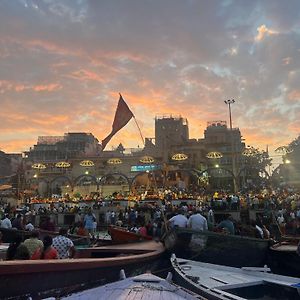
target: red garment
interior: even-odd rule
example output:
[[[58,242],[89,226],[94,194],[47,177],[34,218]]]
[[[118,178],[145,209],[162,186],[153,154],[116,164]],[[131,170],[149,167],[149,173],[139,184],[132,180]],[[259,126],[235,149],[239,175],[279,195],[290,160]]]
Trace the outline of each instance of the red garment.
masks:
[[[78,227],[80,228],[78,229],[76,234],[82,236],[88,236],[88,233],[86,229],[82,227]]]
[[[145,226],[141,227],[139,230],[139,234],[143,236],[147,236],[147,230]]]
[[[43,250],[39,249],[33,253],[33,254],[30,259],[32,260],[47,259],[58,259],[58,253],[56,249],[54,247],[50,246],[44,253],[43,258],[41,257],[43,252]]]
[[[58,259],[58,254],[57,250],[53,247],[51,245],[51,247],[47,249],[47,250],[44,254],[43,260],[44,259]]]

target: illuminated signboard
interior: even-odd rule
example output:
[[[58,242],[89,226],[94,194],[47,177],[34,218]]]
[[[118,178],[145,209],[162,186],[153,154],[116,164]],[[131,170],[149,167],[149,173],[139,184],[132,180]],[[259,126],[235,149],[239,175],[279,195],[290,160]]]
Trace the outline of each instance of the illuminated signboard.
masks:
[[[131,166],[131,172],[140,172],[151,171],[156,170],[161,168],[157,165],[149,164],[151,165],[137,165]]]

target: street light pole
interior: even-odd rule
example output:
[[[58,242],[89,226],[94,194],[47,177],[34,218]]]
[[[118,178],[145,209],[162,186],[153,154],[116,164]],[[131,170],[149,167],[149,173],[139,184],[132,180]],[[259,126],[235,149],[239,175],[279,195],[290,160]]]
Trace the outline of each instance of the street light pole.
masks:
[[[232,162],[232,167],[233,179],[233,183],[234,193],[237,193],[238,189],[237,183],[236,172],[236,159],[235,155],[234,138],[232,124],[232,118],[231,109],[231,105],[235,103],[235,101],[234,99],[230,99],[223,102],[227,105],[228,105],[229,111],[230,129],[231,135],[231,144]]]

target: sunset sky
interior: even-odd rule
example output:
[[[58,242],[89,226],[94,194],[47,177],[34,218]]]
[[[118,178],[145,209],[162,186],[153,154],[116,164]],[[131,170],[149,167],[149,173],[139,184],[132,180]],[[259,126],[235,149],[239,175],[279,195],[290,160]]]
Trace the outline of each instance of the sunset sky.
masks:
[[[77,0],[62,1],[42,0],[0,0],[0,150],[10,153],[28,150],[41,135],[62,135],[67,132],[91,132],[101,141],[110,131],[120,92],[135,115],[145,137],[154,137],[154,119],[156,115],[179,115],[188,118],[191,138],[202,138],[208,121],[219,120],[228,120],[228,109],[223,100],[235,99],[236,103],[232,106],[233,126],[240,128],[246,144],[265,149],[268,144],[271,151],[290,142],[300,134],[300,0],[294,0],[248,0],[220,0]],[[122,142],[125,147],[135,147],[143,145],[133,120],[115,136],[107,146],[108,150]]]

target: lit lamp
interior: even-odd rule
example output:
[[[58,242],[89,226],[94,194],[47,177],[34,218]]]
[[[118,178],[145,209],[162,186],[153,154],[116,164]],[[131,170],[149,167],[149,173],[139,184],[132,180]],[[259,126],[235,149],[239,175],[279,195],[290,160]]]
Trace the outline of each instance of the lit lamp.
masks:
[[[108,164],[113,165],[117,165],[122,164],[122,160],[118,158],[110,158],[112,159],[108,159],[107,162]]]
[[[178,153],[174,154],[171,158],[172,160],[177,161],[183,161],[188,159],[188,156],[186,154],[182,153]]]
[[[142,163],[149,164],[153,163],[154,162],[154,158],[150,156],[144,156],[142,157],[141,157],[139,161]]]
[[[41,169],[46,169],[46,165],[41,163],[36,163],[31,166],[33,169],[43,170]]]
[[[213,151],[211,152],[210,152],[205,156],[209,159],[213,160],[217,160],[223,157],[223,154],[221,152]],[[218,163],[217,162],[214,166],[215,168],[219,168],[220,167]]]
[[[80,166],[85,167],[93,167],[94,166],[94,162],[90,160],[84,160],[80,162]]]
[[[46,165],[41,163],[36,163],[31,166],[32,168],[37,170],[37,174],[36,172],[33,177],[36,178],[37,178],[40,171],[41,170],[42,170],[46,169]]]
[[[94,166],[94,162],[90,160],[84,160],[80,162],[80,166],[84,167],[89,168]],[[89,170],[87,169],[86,168],[85,175],[88,175],[89,174]]]
[[[63,161],[59,162],[58,161],[55,165],[55,167],[60,168],[60,169],[64,170],[70,167],[71,165],[70,163]]]
[[[258,150],[251,146],[248,146],[242,153],[242,155],[248,157],[252,157],[258,154],[259,152]]]
[[[281,146],[275,149],[275,153],[277,153],[281,155],[282,155],[282,159],[284,164],[290,164],[291,162],[290,160],[286,158],[286,155],[294,151],[293,150],[293,149],[288,146]]]
[[[68,168],[72,165],[70,163],[63,161],[59,162],[58,161],[55,165],[55,167],[60,168],[64,169],[62,168]]]
[[[289,153],[293,152],[293,149],[288,146],[281,146],[276,149],[275,150],[276,153],[283,155],[289,154]]]

